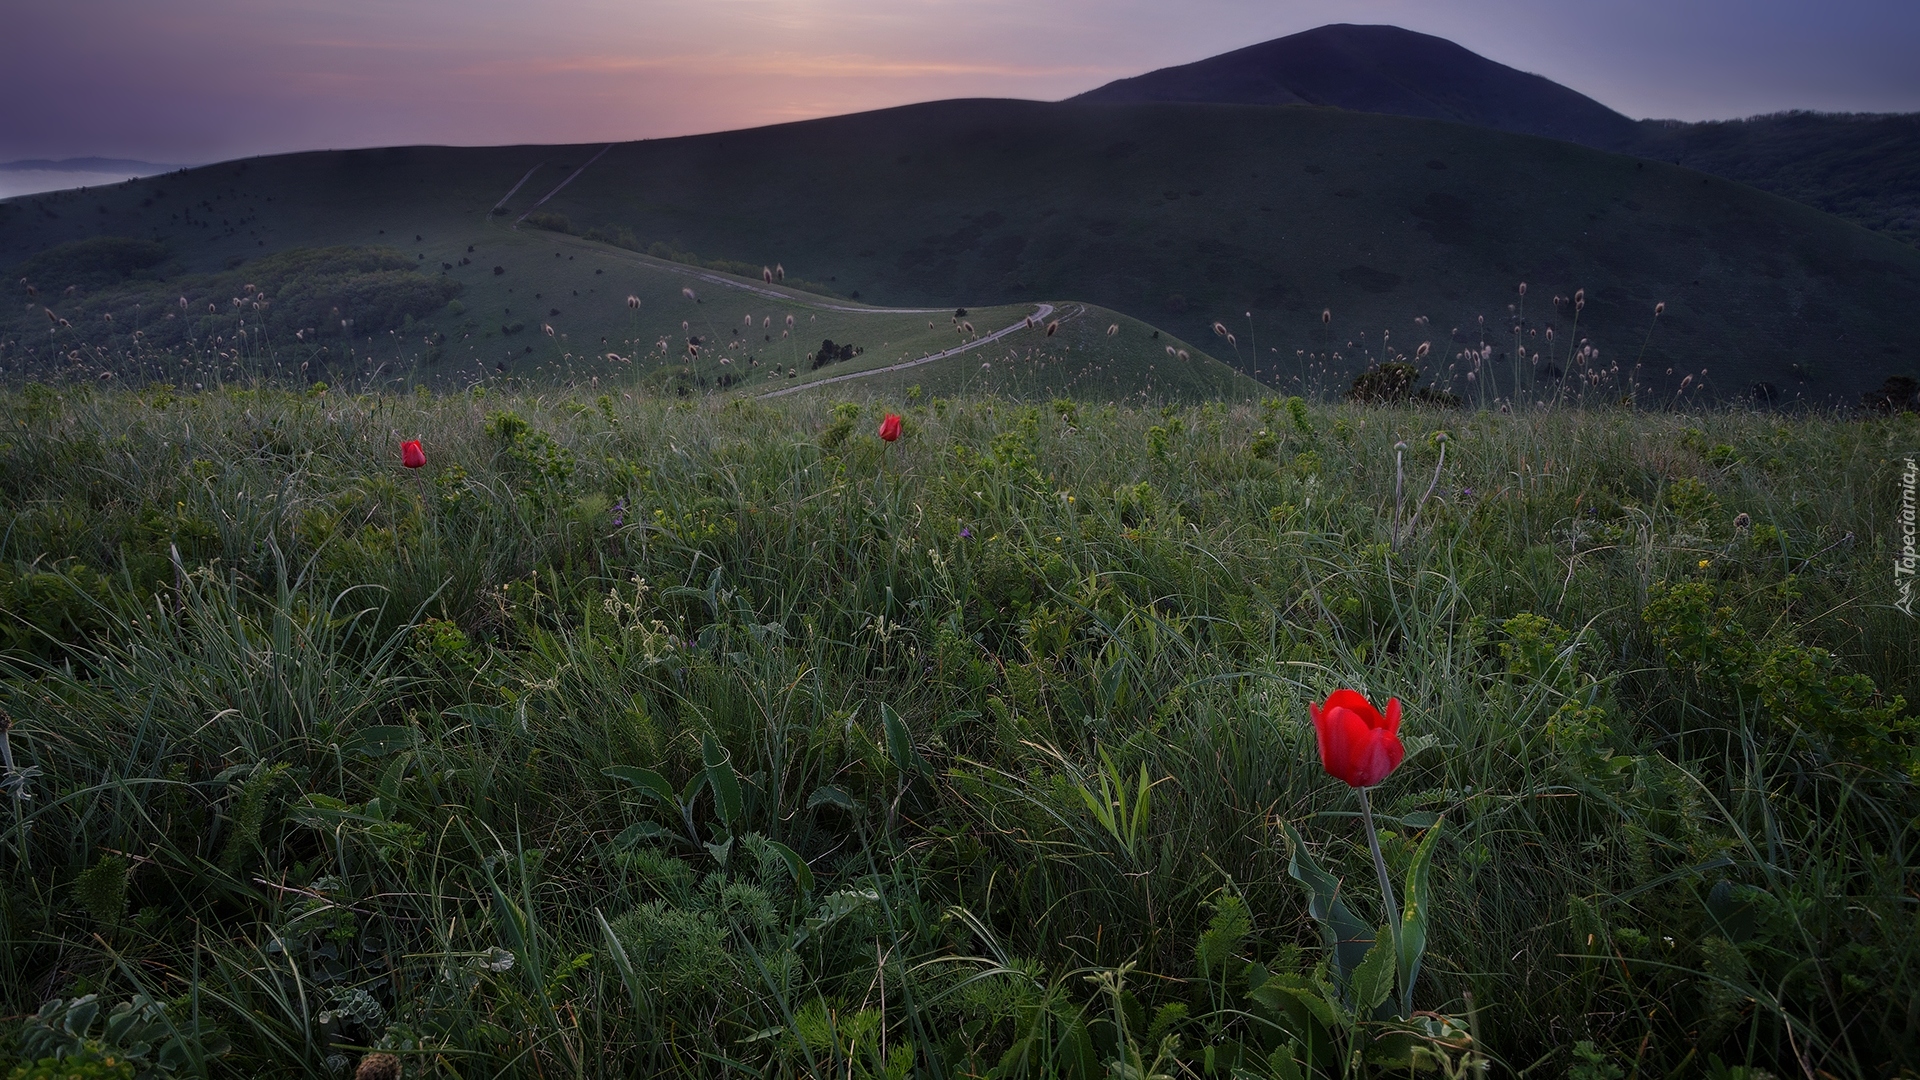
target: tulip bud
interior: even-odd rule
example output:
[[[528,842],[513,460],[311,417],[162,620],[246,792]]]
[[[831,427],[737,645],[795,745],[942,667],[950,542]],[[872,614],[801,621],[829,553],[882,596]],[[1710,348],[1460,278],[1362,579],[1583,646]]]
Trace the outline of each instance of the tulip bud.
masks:
[[[1380,783],[1405,759],[1405,748],[1397,736],[1400,719],[1400,704],[1396,698],[1390,699],[1384,716],[1358,691],[1342,689],[1333,692],[1321,706],[1308,706],[1316,730],[1323,766],[1329,774],[1355,788],[1369,788]]]

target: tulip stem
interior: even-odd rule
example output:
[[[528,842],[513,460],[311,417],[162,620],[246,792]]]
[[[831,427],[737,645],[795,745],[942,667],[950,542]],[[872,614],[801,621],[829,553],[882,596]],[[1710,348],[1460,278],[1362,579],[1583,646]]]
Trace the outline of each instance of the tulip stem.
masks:
[[[1402,954],[1401,929],[1398,907],[1388,871],[1379,842],[1370,804],[1370,789],[1358,786],[1355,790],[1358,796],[1371,853],[1381,889],[1386,918],[1393,944],[1395,968],[1399,972]],[[1411,986],[1401,988],[1402,1015],[1410,1013]]]

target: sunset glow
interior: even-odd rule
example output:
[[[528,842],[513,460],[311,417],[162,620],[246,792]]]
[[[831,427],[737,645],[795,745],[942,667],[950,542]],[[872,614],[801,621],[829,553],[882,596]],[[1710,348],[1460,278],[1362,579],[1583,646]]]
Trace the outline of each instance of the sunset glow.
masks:
[[[1200,1],[1188,4],[1056,0],[882,4],[852,0],[672,0],[636,5],[587,0],[533,7],[494,0],[269,4],[251,0],[206,0],[160,5],[124,0],[85,0],[13,10],[0,89],[15,104],[0,120],[0,160],[98,154],[180,162],[313,148],[419,143],[481,144],[622,140],[730,129],[950,97],[1063,98],[1112,80],[1336,21],[1387,22],[1445,36],[1503,63],[1549,76],[1633,116],[1720,118],[1795,107],[1852,110],[1920,109],[1920,80],[1906,54],[1920,27],[1912,6],[1865,0],[1838,5],[1701,3],[1681,8],[1643,0],[1606,6],[1465,0],[1448,4]]]

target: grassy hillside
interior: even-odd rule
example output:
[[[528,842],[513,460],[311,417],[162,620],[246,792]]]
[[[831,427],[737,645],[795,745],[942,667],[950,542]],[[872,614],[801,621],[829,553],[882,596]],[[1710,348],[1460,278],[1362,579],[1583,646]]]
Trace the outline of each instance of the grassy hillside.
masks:
[[[401,1054],[407,1076],[1112,1076],[1128,1067],[1197,1076],[1340,1075],[1350,1046],[1373,1060],[1344,1074],[1404,1076],[1382,1024],[1343,1021],[1280,826],[1296,828],[1368,924],[1380,911],[1352,791],[1322,772],[1306,707],[1342,685],[1402,702],[1409,757],[1373,796],[1395,873],[1431,838],[1431,938],[1414,999],[1453,1065],[1482,1053],[1496,1073],[1685,1075],[1724,1062],[1858,1079],[1916,1068],[1916,723],[1920,638],[1892,601],[1899,456],[1920,441],[1915,421],[1561,411],[1510,416],[1338,408],[1027,406],[996,399],[714,400],[491,392],[438,396],[96,390],[0,392],[0,708],[11,723],[0,824],[0,1068],[23,1053],[215,1062],[219,1075],[339,1077],[368,1046]],[[114,1031],[45,1001],[126,1002],[149,995]],[[907,414],[902,441],[883,446],[870,426],[889,408]],[[397,441],[423,439],[426,467],[401,469]],[[66,1061],[34,1075],[123,1075]]]
[[[1318,105],[1365,112],[1451,121],[1515,133],[1555,138],[1606,149],[1625,149],[1637,136],[1636,122],[1598,102],[1551,80],[1497,63],[1445,39],[1389,25],[1330,24],[1193,62],[1114,81],[1074,97],[1074,101],[1112,103],[1178,102],[1275,105]]]
[[[1099,305],[1157,325],[1269,383],[1305,390],[1341,389],[1365,362],[1430,343],[1429,372],[1472,401],[1512,395],[1556,399],[1576,392],[1663,402],[1680,393],[1746,399],[1758,384],[1775,400],[1850,398],[1911,367],[1911,312],[1920,309],[1920,252],[1791,202],[1680,168],[1453,124],[1316,109],[1178,105],[1106,106],[955,101],[750,131],[613,146],[567,183],[601,148],[407,149],[300,155],[219,166],[82,194],[14,201],[0,224],[0,262],[19,263],[53,245],[101,233],[159,239],[178,268],[207,274],[290,246],[390,245],[461,284],[473,325],[438,317],[431,328],[465,343],[507,319],[589,318],[568,340],[619,342],[625,283],[587,279],[584,249],[548,247],[533,222],[618,245],[752,273],[765,264],[859,304],[936,308],[1031,304],[1052,297]],[[47,333],[45,315],[15,306],[14,342]],[[674,311],[648,299],[649,334],[679,331]],[[501,364],[508,350],[483,339],[461,363]],[[65,286],[56,278],[38,285],[57,300]]]
[[[115,237],[73,241],[42,252],[22,265],[25,280],[53,283],[45,300],[14,316],[13,339],[0,342],[0,374],[21,378],[161,380],[196,387],[263,377],[335,382],[354,389],[526,381],[677,393],[791,393],[813,384],[839,386],[873,377],[932,390],[1178,401],[1257,397],[1261,385],[1153,326],[1086,304],[1018,304],[972,309],[882,309],[540,230],[481,224],[459,233],[439,265],[389,246],[292,247],[212,272],[188,272],[166,243]]]
[[[1794,112],[1721,122],[1634,121],[1566,87],[1486,59],[1444,39],[1392,27],[1335,24],[1104,85],[1074,98],[1079,101],[1121,103],[1307,104],[1394,115],[1439,119],[1521,134],[1540,135],[1681,165],[1782,195],[1912,244],[1920,244],[1920,114],[1849,115]]]
[[[1920,114],[1855,115],[1794,112],[1731,121],[1703,123],[1645,122],[1633,152],[1733,179],[1807,204],[1920,247]]]

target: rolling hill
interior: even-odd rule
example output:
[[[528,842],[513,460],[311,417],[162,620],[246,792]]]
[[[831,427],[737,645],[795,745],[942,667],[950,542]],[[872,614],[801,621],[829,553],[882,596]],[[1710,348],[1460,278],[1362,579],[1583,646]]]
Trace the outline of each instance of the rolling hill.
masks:
[[[0,339],[0,377],[159,381],[194,387],[263,376],[342,383],[352,390],[436,385],[449,389],[489,383],[580,384],[668,393],[740,392],[768,397],[830,389],[837,395],[985,392],[1024,398],[1060,397],[1167,402],[1252,398],[1263,387],[1195,347],[1121,314],[1082,303],[1025,303],[972,309],[878,308],[537,229],[422,216],[440,226],[433,241],[416,232],[413,244],[446,256],[437,264],[385,244],[294,246],[251,259],[236,255],[195,267],[156,241],[100,236],[55,245],[16,267],[31,300]],[[146,198],[183,199],[198,191],[190,173]]]
[[[129,271],[120,285],[200,274],[216,306],[245,297],[228,289],[273,252],[338,245],[388,247],[413,260],[415,276],[457,284],[463,313],[401,313],[388,338],[440,339],[442,365],[550,374],[589,351],[553,342],[551,358],[502,332],[516,320],[530,336],[549,323],[570,342],[657,348],[662,371],[699,328],[674,307],[686,274],[709,274],[748,288],[763,264],[792,274],[766,311],[727,310],[729,322],[820,304],[937,309],[882,333],[839,325],[864,316],[806,308],[835,342],[858,341],[874,364],[956,341],[952,308],[1092,305],[1082,326],[1139,326],[1131,371],[1165,363],[1165,347],[1205,350],[1274,386],[1337,391],[1369,360],[1432,345],[1424,367],[1457,393],[1510,392],[1515,376],[1529,393],[1564,393],[1558,374],[1608,373],[1607,392],[1663,401],[1683,387],[1731,398],[1845,400],[1914,365],[1908,340],[1920,297],[1920,252],[1794,202],[1671,165],[1467,125],[1313,107],[952,101],[730,133],[598,147],[414,148],[300,154],[230,163],[96,189],[0,203],[0,266],[20,267],[58,245],[108,235],[158,243],[162,261]],[[11,349],[38,348],[68,282],[40,276],[41,305],[9,307]],[[643,268],[652,291],[631,326],[623,298],[639,290]],[[79,285],[71,303],[83,307],[107,286]],[[1154,325],[1191,345],[1153,339]]]
[[[1640,136],[1636,122],[1596,101],[1542,77],[1499,64],[1447,40],[1389,25],[1331,24],[1190,63],[1112,82],[1069,100],[1092,103],[1133,104],[1160,102],[1267,105],[1319,105],[1357,111],[1459,122],[1514,133],[1549,137],[1607,149],[1629,149]]]
[[[1912,244],[1920,244],[1920,114],[1829,114],[1794,112],[1737,120],[1693,123],[1665,120],[1635,121],[1572,89],[1480,56],[1448,40],[1392,26],[1333,24],[1201,60],[1109,83],[1070,100],[1109,103],[1312,104],[1366,112],[1453,121],[1507,132],[1545,136],[1682,165],[1795,199]]]

